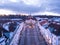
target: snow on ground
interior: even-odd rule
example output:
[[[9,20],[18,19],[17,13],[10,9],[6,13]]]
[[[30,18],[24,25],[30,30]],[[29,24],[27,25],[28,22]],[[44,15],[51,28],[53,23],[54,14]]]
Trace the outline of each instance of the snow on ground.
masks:
[[[20,26],[17,31],[16,31],[14,36],[10,44],[11,45],[17,45],[18,41],[16,41],[19,40],[20,33],[23,27],[24,23],[21,23]],[[16,39],[16,40],[15,40],[15,39]]]
[[[0,40],[0,45],[5,45],[5,37],[1,37]]]

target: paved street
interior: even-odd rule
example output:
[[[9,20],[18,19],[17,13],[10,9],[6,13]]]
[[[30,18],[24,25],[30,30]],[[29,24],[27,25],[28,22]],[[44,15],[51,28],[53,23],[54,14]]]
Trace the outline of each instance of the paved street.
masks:
[[[44,39],[40,33],[39,29],[37,25],[36,24],[34,28],[27,28],[21,32],[21,34],[18,45],[47,45]]]

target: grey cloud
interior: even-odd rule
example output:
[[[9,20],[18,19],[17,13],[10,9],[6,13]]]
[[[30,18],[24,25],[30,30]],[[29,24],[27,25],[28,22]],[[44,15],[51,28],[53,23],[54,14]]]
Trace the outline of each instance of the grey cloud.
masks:
[[[46,11],[55,12],[56,13],[60,13],[60,0],[50,0],[50,2],[48,1],[50,3],[46,3],[48,4],[44,7],[46,7]]]
[[[43,6],[39,7],[36,6],[26,5],[23,3],[7,3],[9,4],[5,4],[1,6],[0,7],[1,8],[8,9],[19,12],[32,13],[39,12],[40,11],[44,11],[44,7]]]
[[[60,0],[45,0],[45,1],[44,3],[43,1],[43,0],[41,1],[43,2],[43,3],[42,3],[40,7],[28,5],[24,4],[24,2],[22,1],[18,3],[11,3],[1,4],[0,6],[0,10],[2,8],[3,9],[7,9],[19,12],[29,13],[32,12],[30,13],[41,12],[48,11],[58,13],[60,13]]]

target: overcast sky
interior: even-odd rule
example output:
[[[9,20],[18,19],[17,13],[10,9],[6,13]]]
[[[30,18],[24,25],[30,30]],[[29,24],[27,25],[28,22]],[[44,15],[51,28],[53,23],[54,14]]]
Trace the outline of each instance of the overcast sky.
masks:
[[[5,10],[9,10],[14,12],[18,12],[19,14],[19,12],[28,13],[32,13],[43,12],[47,12],[60,13],[60,0],[0,0],[0,11],[1,9]]]

